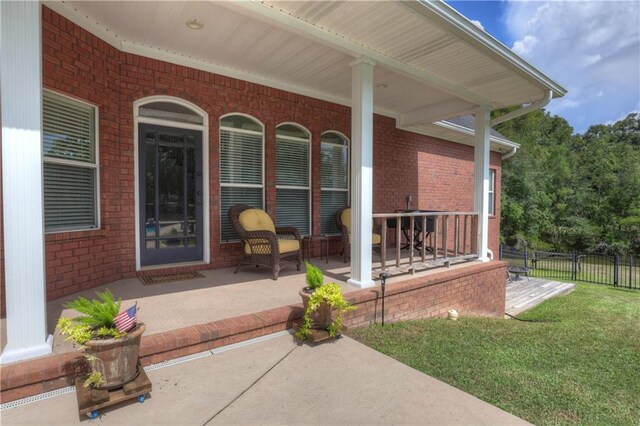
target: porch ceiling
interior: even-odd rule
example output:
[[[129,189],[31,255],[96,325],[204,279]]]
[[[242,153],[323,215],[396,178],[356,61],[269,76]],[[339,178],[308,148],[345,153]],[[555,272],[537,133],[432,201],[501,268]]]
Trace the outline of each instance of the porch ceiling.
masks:
[[[472,112],[479,107],[492,109],[531,102],[541,98],[550,90],[556,98],[566,93],[564,89],[515,55],[507,48],[463,18],[444,3],[386,1],[382,2],[319,1],[299,2],[265,0],[261,2],[108,2],[90,1],[44,2],[50,7],[123,51],[206,70],[350,106],[351,88],[350,64],[358,57],[365,56],[376,61],[374,101],[376,112],[396,118],[399,127],[415,131],[417,126]],[[205,27],[196,31],[187,28],[185,22],[196,18]]]

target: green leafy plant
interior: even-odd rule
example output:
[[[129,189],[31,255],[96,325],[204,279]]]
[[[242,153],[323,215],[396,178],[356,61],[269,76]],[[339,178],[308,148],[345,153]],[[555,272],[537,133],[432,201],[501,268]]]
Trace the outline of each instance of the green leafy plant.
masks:
[[[121,304],[121,300],[115,301],[112,294],[108,289],[101,293],[96,292],[97,299],[90,300],[83,297],[78,298],[65,304],[65,308],[73,309],[85,315],[74,318],[73,321],[88,325],[93,328],[97,329],[101,327],[112,327],[114,319],[119,313]]]
[[[60,317],[57,325],[65,339],[79,345],[83,345],[88,341],[94,339],[120,338],[127,334],[119,332],[115,326],[114,321],[120,310],[121,300],[115,300],[111,292],[107,290],[101,293],[96,293],[98,299],[91,300],[81,297],[65,304],[65,307],[76,310],[84,315],[73,318]]]
[[[327,329],[331,337],[336,336],[342,329],[343,313],[356,309],[356,307],[351,305],[344,297],[341,289],[339,285],[335,283],[330,283],[318,287],[311,295],[307,307],[303,316],[303,322],[296,335],[300,340],[304,340],[310,333],[313,325],[313,321],[310,315],[317,310],[322,303],[326,303],[332,308],[332,320]]]
[[[317,267],[309,262],[305,262],[306,266],[306,281],[308,288],[312,289],[316,289],[322,286],[324,282],[324,277],[322,271]]]
[[[86,388],[91,388],[89,387],[96,388],[98,387],[105,382],[102,374],[99,372],[92,372],[83,383],[83,387]]]

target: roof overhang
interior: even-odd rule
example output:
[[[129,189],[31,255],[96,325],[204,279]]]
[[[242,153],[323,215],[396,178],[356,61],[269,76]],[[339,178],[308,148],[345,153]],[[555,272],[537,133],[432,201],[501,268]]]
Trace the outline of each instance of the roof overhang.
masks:
[[[351,102],[351,65],[355,59],[364,57],[376,62],[374,77],[374,111],[395,118],[399,128],[420,133],[441,130],[440,120],[480,111],[532,103],[551,91],[554,98],[564,96],[566,90],[443,2],[421,1],[314,1],[302,2],[265,0],[232,2],[134,2],[117,2],[48,1],[44,4],[123,51],[224,75],[345,105]],[[187,28],[185,22],[193,19],[203,22],[204,27],[196,31]]]

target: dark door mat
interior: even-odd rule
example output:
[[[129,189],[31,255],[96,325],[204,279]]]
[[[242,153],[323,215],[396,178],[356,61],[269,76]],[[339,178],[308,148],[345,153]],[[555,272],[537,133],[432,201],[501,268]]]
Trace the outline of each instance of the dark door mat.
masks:
[[[145,285],[159,284],[168,282],[188,280],[193,279],[200,278],[204,278],[205,276],[198,272],[187,272],[183,273],[178,273],[155,275],[141,275],[137,278]]]

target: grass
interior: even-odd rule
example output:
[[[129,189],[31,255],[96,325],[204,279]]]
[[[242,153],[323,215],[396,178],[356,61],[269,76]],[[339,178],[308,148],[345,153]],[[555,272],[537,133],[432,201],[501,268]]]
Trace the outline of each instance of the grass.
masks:
[[[535,424],[640,424],[640,292],[589,284],[578,284],[572,294],[550,300],[523,314],[520,318],[539,322],[477,318],[462,318],[457,321],[441,319],[413,321],[350,330],[349,335],[367,345],[427,374],[437,378]]]

